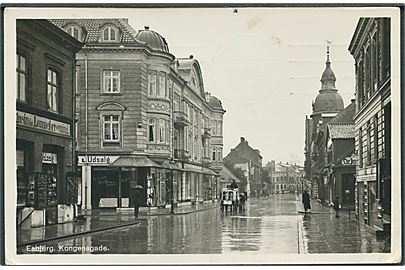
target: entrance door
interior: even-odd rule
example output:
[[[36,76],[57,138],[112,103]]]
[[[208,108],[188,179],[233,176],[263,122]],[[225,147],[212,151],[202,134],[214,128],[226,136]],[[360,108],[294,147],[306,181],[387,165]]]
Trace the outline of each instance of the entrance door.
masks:
[[[97,208],[113,208],[117,207],[118,199],[118,171],[112,171],[102,170],[98,171],[93,169],[92,176],[92,208],[96,209]]]
[[[355,179],[353,175],[354,174],[343,174],[342,177],[342,192],[341,196],[342,200],[342,205],[355,208],[354,207],[355,199],[354,188],[355,190]]]

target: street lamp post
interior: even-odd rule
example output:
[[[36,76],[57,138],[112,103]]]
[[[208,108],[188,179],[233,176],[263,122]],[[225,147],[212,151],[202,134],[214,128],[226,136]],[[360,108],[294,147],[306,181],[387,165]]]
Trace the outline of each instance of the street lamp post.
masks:
[[[171,207],[170,214],[174,214],[174,167],[173,169],[174,165],[174,161],[172,158],[169,163],[170,164],[171,176]]]

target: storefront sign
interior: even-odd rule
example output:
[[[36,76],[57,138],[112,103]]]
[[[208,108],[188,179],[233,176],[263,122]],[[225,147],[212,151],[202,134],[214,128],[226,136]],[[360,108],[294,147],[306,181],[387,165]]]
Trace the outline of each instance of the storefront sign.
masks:
[[[107,166],[109,165],[118,159],[119,156],[99,156],[90,155],[86,156],[79,156],[78,159],[78,165],[80,166],[89,165],[93,166],[95,165],[102,166]]]
[[[356,157],[357,156],[353,155],[352,156],[344,158],[341,162],[342,165],[356,165]]]
[[[70,136],[70,126],[69,124],[54,120],[39,116],[24,112],[17,111],[16,116],[16,120],[17,126],[21,126],[26,127],[33,128],[38,130],[50,132],[55,134],[66,135]]]
[[[43,156],[42,163],[51,164],[57,164],[57,155],[54,153],[42,153]]]

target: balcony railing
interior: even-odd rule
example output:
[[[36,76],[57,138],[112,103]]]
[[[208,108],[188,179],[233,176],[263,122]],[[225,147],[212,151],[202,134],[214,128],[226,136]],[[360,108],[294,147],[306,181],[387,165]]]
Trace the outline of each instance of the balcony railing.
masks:
[[[187,113],[185,113],[181,111],[176,111],[174,112],[175,116],[174,123],[176,127],[181,127],[188,126],[190,123],[186,114]]]
[[[188,160],[190,156],[189,155],[187,150],[181,149],[175,149],[174,154],[175,159]]]

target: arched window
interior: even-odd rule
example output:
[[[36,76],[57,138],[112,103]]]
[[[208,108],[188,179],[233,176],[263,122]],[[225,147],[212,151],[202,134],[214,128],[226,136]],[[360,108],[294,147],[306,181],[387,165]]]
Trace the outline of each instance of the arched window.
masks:
[[[118,40],[118,31],[115,27],[111,26],[106,26],[102,31],[102,41],[113,42],[119,41]]]
[[[75,38],[80,41],[82,41],[82,32],[81,28],[75,25],[72,25],[68,26],[65,30],[66,32]]]

